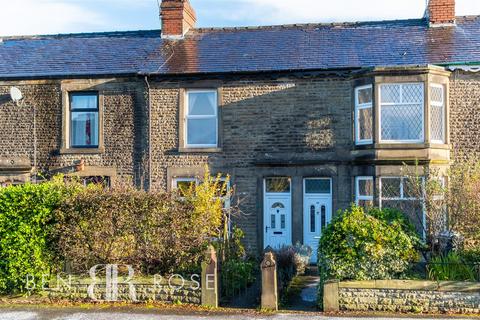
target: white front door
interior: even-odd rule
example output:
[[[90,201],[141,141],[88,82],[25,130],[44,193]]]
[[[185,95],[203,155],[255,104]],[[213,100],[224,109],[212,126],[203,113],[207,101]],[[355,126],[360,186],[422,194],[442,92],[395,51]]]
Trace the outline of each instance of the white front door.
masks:
[[[275,249],[283,246],[292,244],[292,214],[291,203],[290,182],[290,178],[267,178],[264,183],[265,187],[264,200],[264,248],[269,246]]]
[[[331,222],[332,216],[332,204],[331,183],[331,179],[315,179],[305,179],[304,184],[304,244],[310,246],[312,249],[311,263],[317,263],[318,258],[317,253],[319,245],[319,241],[323,230],[327,224]]]

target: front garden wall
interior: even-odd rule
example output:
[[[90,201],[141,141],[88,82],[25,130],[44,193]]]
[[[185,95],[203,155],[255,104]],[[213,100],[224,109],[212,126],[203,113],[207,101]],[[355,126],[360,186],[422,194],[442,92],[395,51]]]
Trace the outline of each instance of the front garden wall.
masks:
[[[185,282],[181,289],[174,286],[164,285],[161,286],[153,284],[135,284],[135,297],[137,302],[158,302],[196,304],[201,305],[201,290],[196,283]],[[108,300],[106,296],[106,285],[102,284],[96,285],[93,293],[94,299],[89,294],[89,284],[73,284],[69,287],[62,287],[49,290],[45,292],[49,298],[54,299],[76,301],[86,301],[97,300],[101,301]],[[115,301],[126,302],[134,301],[131,295],[130,286],[127,284],[118,284],[116,293]]]
[[[480,313],[480,284],[467,282],[442,282],[420,281],[388,280],[370,281],[330,282],[325,285],[324,307],[326,311],[369,311],[392,312],[457,313],[467,314]]]

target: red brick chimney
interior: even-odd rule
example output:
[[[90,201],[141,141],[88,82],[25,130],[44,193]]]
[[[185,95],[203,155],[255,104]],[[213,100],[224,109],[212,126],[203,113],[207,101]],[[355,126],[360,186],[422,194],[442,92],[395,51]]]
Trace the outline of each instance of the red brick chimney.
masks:
[[[428,18],[430,26],[434,27],[437,26],[455,25],[455,0],[429,0],[428,6],[426,14]]]
[[[163,0],[161,4],[160,13],[162,21],[162,38],[173,39],[181,39],[187,33],[189,29],[194,28],[196,23],[196,15],[194,10],[188,0]]]

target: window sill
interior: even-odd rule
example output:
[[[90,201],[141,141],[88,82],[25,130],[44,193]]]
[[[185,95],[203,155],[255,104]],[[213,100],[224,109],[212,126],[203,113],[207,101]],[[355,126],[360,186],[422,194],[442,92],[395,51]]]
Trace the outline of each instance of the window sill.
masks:
[[[425,149],[429,148],[434,149],[450,149],[450,145],[446,144],[422,143],[424,142],[420,143],[378,143],[374,145],[375,150],[376,149]]]
[[[105,153],[105,149],[104,147],[101,147],[97,148],[64,148],[60,149],[60,154],[101,154]]]
[[[214,147],[201,148],[197,147],[181,147],[177,150],[181,153],[218,153],[222,152],[222,148]]]

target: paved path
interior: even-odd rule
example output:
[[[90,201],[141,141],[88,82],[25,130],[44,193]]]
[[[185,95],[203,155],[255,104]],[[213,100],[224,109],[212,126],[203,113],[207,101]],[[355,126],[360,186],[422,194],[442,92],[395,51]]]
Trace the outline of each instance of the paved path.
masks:
[[[70,309],[62,309],[56,308],[54,309],[43,308],[39,309],[6,309],[0,310],[0,319],[3,320],[92,320],[183,320],[202,320],[206,319],[231,320],[290,320],[324,320],[331,319],[342,320],[359,319],[357,318],[338,317],[338,318],[322,316],[293,314],[263,315],[167,315],[155,313],[154,311],[143,311],[135,310],[131,312],[127,311],[118,312],[105,310],[99,311],[90,311]],[[396,319],[394,318],[370,318],[375,320],[390,319]],[[397,318],[400,320],[409,320],[409,318]],[[362,319],[367,320],[364,316]]]

